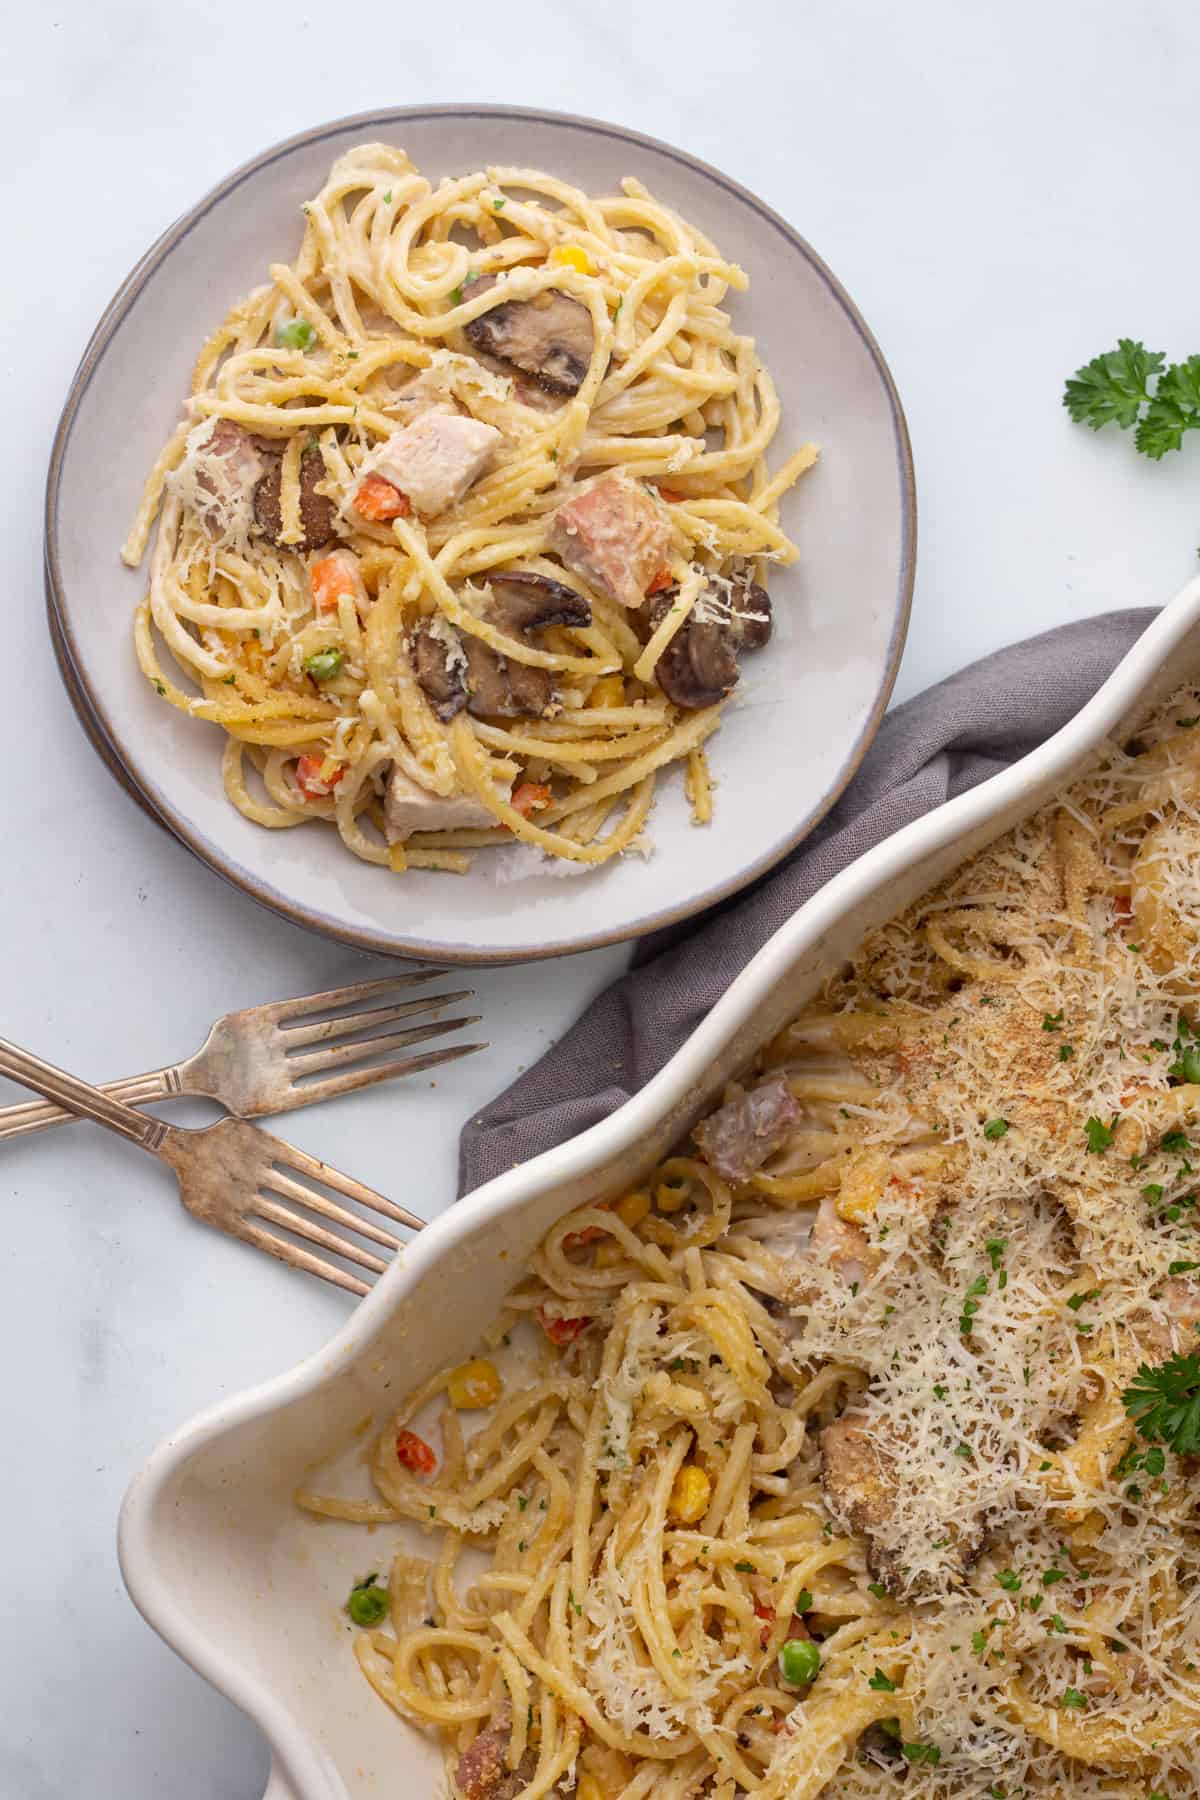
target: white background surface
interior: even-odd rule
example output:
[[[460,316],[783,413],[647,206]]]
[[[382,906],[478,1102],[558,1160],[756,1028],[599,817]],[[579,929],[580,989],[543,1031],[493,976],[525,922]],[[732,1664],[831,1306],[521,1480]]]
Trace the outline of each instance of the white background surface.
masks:
[[[1157,468],[1135,460],[1127,443],[1072,428],[1058,405],[1063,375],[1125,333],[1181,356],[1196,351],[1200,244],[1195,228],[1200,18],[1192,1],[941,0],[645,5],[639,0],[460,0],[457,8],[318,8],[303,0],[245,0],[221,10],[186,0],[47,0],[5,12],[0,31],[0,196],[5,236],[0,339],[7,417],[0,443],[4,511],[4,773],[0,785],[1,1032],[96,1079],[153,1066],[191,1051],[217,1011],[372,973],[369,961],[296,932],[226,888],[141,817],[89,752],[59,688],[42,618],[40,520],[44,466],[58,410],[95,317],[148,242],[226,171],[275,140],[320,120],[381,105],[460,100],[517,102],[605,117],[677,142],[755,189],[811,239],[857,299],[892,364],[913,431],[921,512],[917,594],[900,698],[992,647],[1058,622],[1118,606],[1162,603],[1197,567],[1200,479],[1195,449]],[[254,1730],[151,1637],[122,1594],[113,1547],[116,1511],[128,1478],[159,1436],[200,1406],[279,1370],[321,1343],[344,1317],[344,1301],[194,1225],[179,1213],[167,1172],[89,1128],[0,1149],[0,1542],[4,1547],[0,1657],[0,1795],[5,1800],[259,1800],[267,1759]],[[493,1049],[429,1085],[380,1091],[287,1121],[293,1139],[428,1214],[450,1202],[459,1121],[537,1056],[624,960],[620,951],[475,978]]]

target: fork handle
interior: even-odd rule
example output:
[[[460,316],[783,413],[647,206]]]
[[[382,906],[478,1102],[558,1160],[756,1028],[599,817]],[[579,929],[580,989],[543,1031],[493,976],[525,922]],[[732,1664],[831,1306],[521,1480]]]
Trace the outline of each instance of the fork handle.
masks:
[[[107,1096],[134,1106],[181,1095],[184,1091],[177,1068],[165,1068],[102,1085],[102,1092]],[[59,1106],[42,1101],[31,1101],[0,1108],[0,1142],[72,1122],[78,1115]]]
[[[7,1040],[0,1039],[0,1074],[36,1091],[75,1115],[105,1126],[156,1155],[170,1128],[165,1121],[136,1111],[104,1091],[50,1064]]]

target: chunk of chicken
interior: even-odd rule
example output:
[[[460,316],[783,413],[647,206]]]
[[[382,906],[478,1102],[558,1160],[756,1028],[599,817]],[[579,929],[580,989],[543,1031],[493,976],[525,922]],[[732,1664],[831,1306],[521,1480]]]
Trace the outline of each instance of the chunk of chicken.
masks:
[[[800,1111],[785,1076],[778,1075],[735,1097],[699,1124],[693,1132],[703,1157],[722,1179],[734,1183],[745,1181],[781,1146],[800,1117]]]
[[[836,1519],[852,1531],[867,1535],[884,1527],[892,1516],[898,1483],[895,1459],[871,1432],[865,1415],[846,1414],[820,1432],[822,1479],[828,1504]]]
[[[420,417],[432,411],[454,413],[458,412],[445,367],[435,366],[420,371],[405,382],[385,409],[404,426],[411,425]]]
[[[1143,1356],[1152,1361],[1163,1361],[1175,1354],[1186,1354],[1196,1347],[1196,1332],[1200,1324],[1200,1287],[1195,1280],[1176,1276],[1165,1281],[1159,1298],[1166,1315],[1166,1322],[1135,1320],[1136,1334],[1135,1341],[1138,1359]]]
[[[266,457],[250,433],[240,424],[224,418],[206,418],[187,434],[184,458],[168,479],[170,487],[199,518],[207,534],[221,543],[245,543],[254,524],[254,492],[266,469]]]
[[[1182,1279],[1177,1277],[1169,1280],[1164,1287],[1164,1300],[1173,1324],[1184,1330],[1194,1330],[1200,1323],[1200,1287],[1194,1279]]]
[[[641,487],[625,476],[613,473],[557,509],[549,533],[550,549],[599,593],[627,609],[641,606],[650,582],[666,568],[671,539],[668,526],[658,508]]]
[[[879,1251],[873,1246],[859,1225],[844,1220],[838,1212],[836,1195],[829,1194],[822,1199],[813,1223],[809,1244],[810,1254],[816,1261],[829,1267],[845,1286],[863,1285],[877,1270],[881,1260]]]
[[[966,1528],[950,1522],[943,1529],[950,1555],[943,1571],[919,1573],[912,1579],[907,1572],[910,1556],[898,1527],[904,1475],[900,1446],[885,1441],[877,1424],[862,1413],[848,1413],[820,1432],[822,1479],[828,1509],[841,1527],[861,1535],[866,1541],[868,1563],[881,1579],[914,1594],[945,1591],[978,1555],[984,1540],[982,1522],[973,1522]]]
[[[1185,817],[1176,814],[1149,827],[1132,862],[1132,901],[1135,926],[1148,960],[1173,992],[1193,994],[1200,961],[1200,943],[1194,897],[1194,872],[1199,844],[1196,829]]]
[[[501,439],[501,433],[493,427],[468,416],[441,409],[431,409],[388,438],[363,460],[361,475],[376,473],[397,488],[423,516],[435,516],[458,502],[490,464]]]
[[[454,1787],[461,1800],[511,1800],[527,1786],[537,1765],[536,1753],[528,1751],[515,1772],[509,1769],[506,1758],[510,1735],[510,1724],[501,1718],[480,1733],[458,1760],[454,1773]]]
[[[415,832],[486,828],[495,824],[494,816],[481,802],[468,795],[440,796],[418,785],[399,767],[393,766],[388,782],[384,811],[385,831],[389,843],[403,843]]]

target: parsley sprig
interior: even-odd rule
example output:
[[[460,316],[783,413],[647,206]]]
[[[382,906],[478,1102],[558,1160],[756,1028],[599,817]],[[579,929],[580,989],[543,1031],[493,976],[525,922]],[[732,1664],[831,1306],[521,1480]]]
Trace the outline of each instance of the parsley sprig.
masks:
[[[1132,1384],[1124,1390],[1122,1398],[1126,1413],[1134,1422],[1139,1435],[1150,1443],[1162,1443],[1180,1455],[1200,1454],[1200,1355],[1193,1353],[1188,1355],[1177,1354],[1159,1365],[1141,1365]]]
[[[1167,366],[1165,353],[1147,350],[1140,341],[1121,338],[1116,349],[1096,357],[1080,368],[1066,383],[1062,402],[1074,420],[1097,430],[1110,423],[1134,430],[1136,450],[1155,461],[1171,450],[1178,450],[1187,431],[1200,428],[1200,355]]]

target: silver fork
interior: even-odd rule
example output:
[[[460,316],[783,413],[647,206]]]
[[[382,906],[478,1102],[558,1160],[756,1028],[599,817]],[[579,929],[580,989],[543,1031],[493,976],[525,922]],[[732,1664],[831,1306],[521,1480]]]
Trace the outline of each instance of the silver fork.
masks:
[[[226,1118],[202,1130],[177,1127],[133,1108],[11,1043],[0,1038],[0,1074],[37,1091],[75,1115],[101,1124],[165,1161],[175,1173],[184,1207],[198,1218],[245,1241],[292,1266],[303,1269],[360,1296],[370,1292],[367,1282],[306,1249],[299,1238],[377,1275],[387,1268],[386,1260],[353,1240],[358,1237],[394,1253],[402,1247],[396,1234],[331,1197],[340,1195],[392,1221],[418,1231],[424,1222],[411,1212],[260,1128],[239,1119]]]
[[[416,1045],[480,1021],[478,1014],[434,1021],[383,1035],[380,1028],[425,1011],[442,1008],[471,996],[472,989],[436,994],[347,1014],[336,1010],[379,997],[393,990],[421,985],[449,973],[445,969],[431,968],[406,972],[319,993],[232,1012],[216,1021],[198,1053],[178,1064],[104,1085],[104,1093],[131,1106],[182,1096],[212,1097],[238,1118],[251,1118],[285,1111],[453,1061],[487,1046],[467,1043],[366,1067],[348,1067],[389,1052]],[[72,1112],[41,1101],[0,1107],[0,1141],[71,1121]],[[337,1068],[347,1072],[310,1078]],[[356,1038],[356,1042],[330,1043],[332,1039]],[[311,1044],[327,1046],[298,1054]]]

